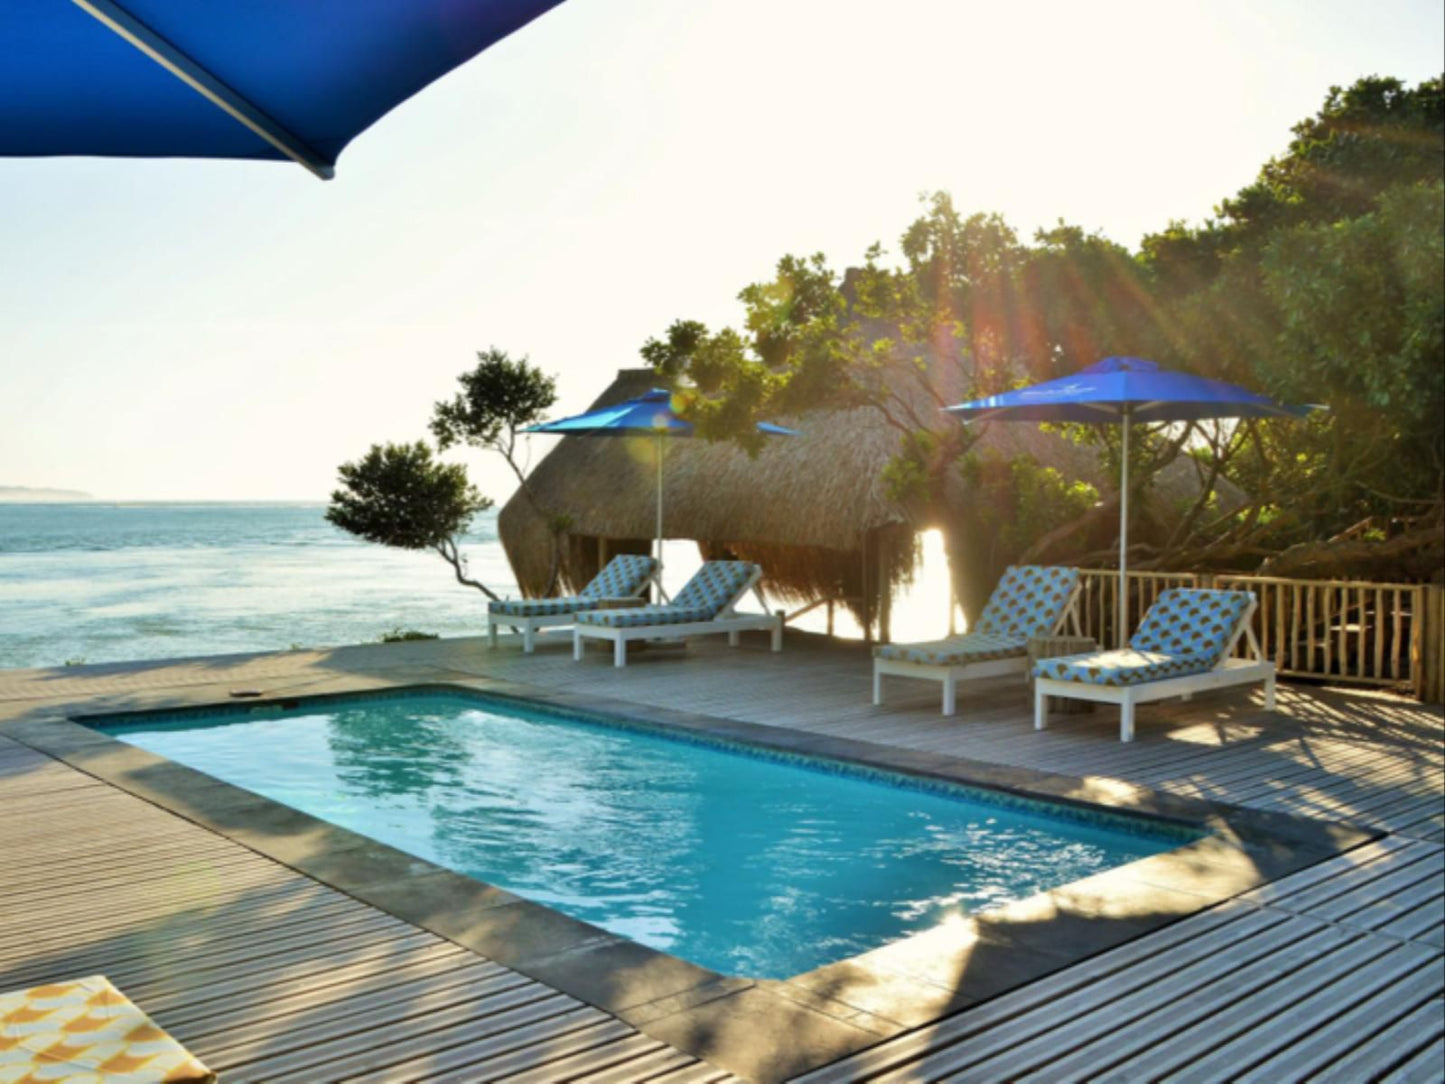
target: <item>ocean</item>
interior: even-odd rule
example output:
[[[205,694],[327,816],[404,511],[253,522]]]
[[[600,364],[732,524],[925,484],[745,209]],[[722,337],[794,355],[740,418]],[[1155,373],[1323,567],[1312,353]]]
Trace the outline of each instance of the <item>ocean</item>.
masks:
[[[432,552],[406,552],[361,542],[326,523],[323,504],[227,503],[0,503],[0,668],[27,668],[323,647],[376,641],[395,628],[451,636],[484,634],[485,595],[456,583],[450,566]],[[894,634],[897,639],[929,639],[947,632],[947,574],[940,540],[930,531],[923,539],[923,561],[910,588],[894,601]],[[497,535],[495,512],[479,515],[462,543],[471,575],[504,596],[516,596],[517,588]],[[666,549],[667,587],[675,592],[699,565],[694,544],[671,540]],[[819,631],[825,626],[821,608],[805,616],[797,627]],[[858,636],[855,624],[840,610],[838,634]]]
[[[325,522],[323,504],[4,504],[0,504],[0,668],[55,666],[69,661],[93,663],[328,646],[373,641],[396,627],[453,636],[484,633],[485,596],[456,583],[450,566],[434,553],[401,551],[358,541]],[[495,512],[478,516],[463,543],[472,575],[503,595],[517,592],[496,532]]]

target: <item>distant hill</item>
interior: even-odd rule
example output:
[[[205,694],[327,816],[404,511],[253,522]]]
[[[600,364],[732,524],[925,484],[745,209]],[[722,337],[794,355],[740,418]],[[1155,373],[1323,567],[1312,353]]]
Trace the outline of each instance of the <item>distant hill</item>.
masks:
[[[0,502],[53,502],[86,501],[93,499],[90,493],[81,491],[61,489],[35,488],[16,486],[0,486]]]

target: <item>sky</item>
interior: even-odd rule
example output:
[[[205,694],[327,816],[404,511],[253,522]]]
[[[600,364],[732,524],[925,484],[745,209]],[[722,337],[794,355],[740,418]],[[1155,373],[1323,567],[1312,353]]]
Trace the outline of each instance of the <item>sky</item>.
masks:
[[[478,350],[496,345],[558,377],[558,414],[579,412],[675,318],[736,323],[739,288],[768,277],[781,254],[823,252],[840,271],[876,240],[892,251],[926,191],[949,190],[960,211],[998,211],[1025,236],[1062,218],[1130,246],[1172,219],[1200,222],[1287,146],[1291,125],[1317,111],[1329,86],[1380,73],[1415,83],[1445,70],[1445,20],[1439,0],[1207,0],[996,3],[817,0],[569,0],[394,110],[344,151],[331,183],[284,163],[0,158],[0,485],[66,488],[113,500],[325,500],[340,465],[378,442],[424,438],[433,402],[450,396]],[[461,452],[476,482],[499,503],[513,489],[504,468],[480,452]]]

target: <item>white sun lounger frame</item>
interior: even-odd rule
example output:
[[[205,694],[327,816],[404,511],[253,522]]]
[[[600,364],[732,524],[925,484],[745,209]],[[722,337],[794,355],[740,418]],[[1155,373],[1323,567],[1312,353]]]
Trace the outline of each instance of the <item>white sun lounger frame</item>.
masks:
[[[535,646],[535,629],[575,624],[576,614],[585,611],[580,609],[574,612],[542,615],[518,616],[488,613],[488,626],[489,648],[494,649],[498,646],[498,627],[505,627],[520,630],[523,637],[523,649],[526,654],[533,654]],[[658,571],[655,567],[634,595],[609,599],[604,598],[588,599],[589,603],[608,601],[629,602],[633,599],[637,599],[637,605],[645,605],[645,594],[657,581]]]
[[[714,619],[697,622],[616,627],[580,624],[574,624],[574,661],[583,659],[583,638],[610,640],[614,643],[614,666],[622,669],[626,664],[626,644],[633,640],[680,640],[692,636],[727,633],[729,646],[738,647],[740,631],[762,630],[771,631],[771,651],[781,652],[784,622],[782,613],[738,614],[733,609],[748,592],[757,588],[762,573],[759,568],[725,605]]]
[[[1047,724],[1047,698],[1051,696],[1118,704],[1120,708],[1120,742],[1133,742],[1135,730],[1135,705],[1175,697],[1187,700],[1195,693],[1231,686],[1263,682],[1265,687],[1265,709],[1273,711],[1276,703],[1276,669],[1273,663],[1265,660],[1252,626],[1252,619],[1258,604],[1255,598],[1241,618],[1219,663],[1210,671],[1127,686],[1105,686],[1047,678],[1036,678],[1034,688],[1034,728],[1041,731]],[[1249,658],[1231,658],[1241,636],[1246,639]]]
[[[1020,673],[1027,679],[1030,671],[1030,659],[1026,654],[955,665],[928,664],[904,660],[873,657],[873,705],[883,704],[882,677],[888,675],[940,681],[942,685],[942,716],[956,715],[957,682]],[[1067,622],[1076,635],[1082,634],[1077,607],[1082,582],[1076,583],[1062,612],[1048,634],[1056,636]]]

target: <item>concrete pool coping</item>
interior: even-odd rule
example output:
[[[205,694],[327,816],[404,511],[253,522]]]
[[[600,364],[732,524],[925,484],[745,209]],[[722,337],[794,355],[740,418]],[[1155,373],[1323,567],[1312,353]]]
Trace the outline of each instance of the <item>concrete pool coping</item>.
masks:
[[[1382,835],[1371,830],[1177,796],[1122,782],[1049,773],[483,678],[328,682],[325,691],[273,693],[244,701],[248,706],[278,706],[353,693],[449,691],[604,717],[913,776],[1197,826],[1213,833],[1206,838],[784,980],[757,980],[721,975],[642,945],[131,746],[77,721],[131,712],[237,706],[214,687],[85,699],[0,727],[0,731],[80,770],[216,832],[332,887],[618,1016],[647,1034],[731,1071],[765,1082],[793,1076],[1026,983]]]

